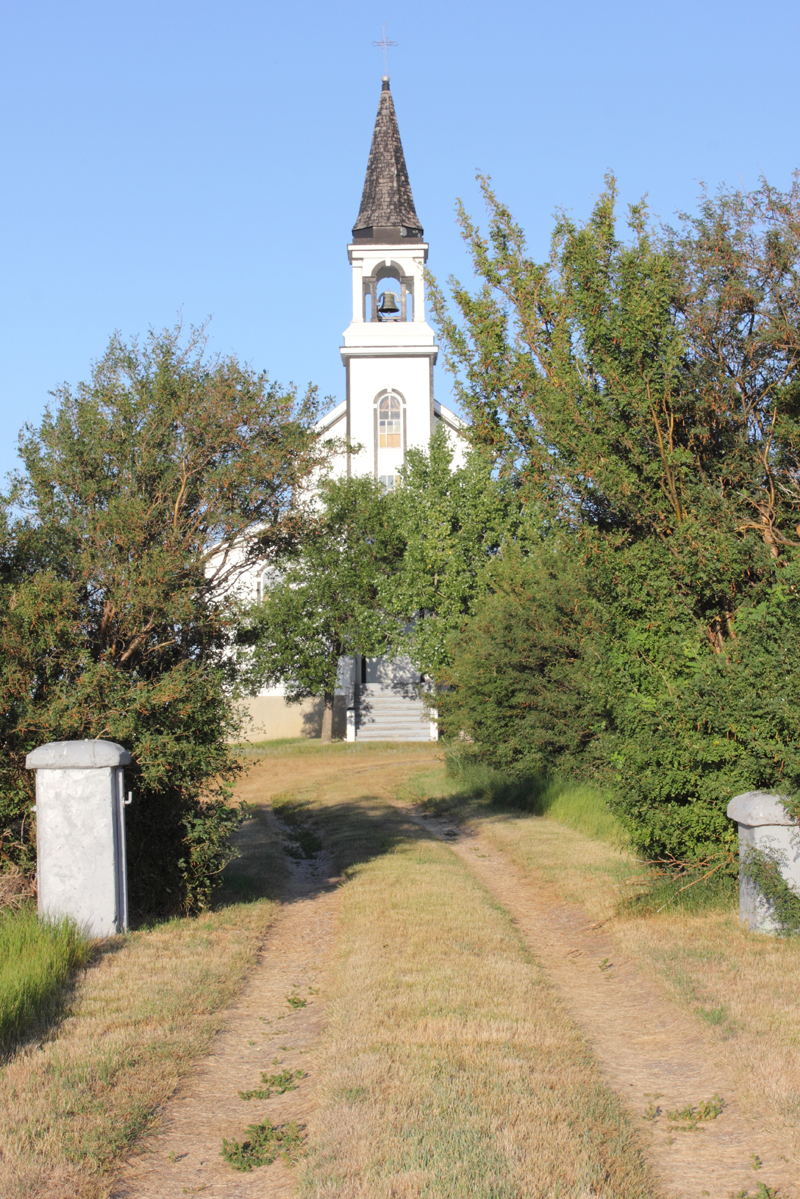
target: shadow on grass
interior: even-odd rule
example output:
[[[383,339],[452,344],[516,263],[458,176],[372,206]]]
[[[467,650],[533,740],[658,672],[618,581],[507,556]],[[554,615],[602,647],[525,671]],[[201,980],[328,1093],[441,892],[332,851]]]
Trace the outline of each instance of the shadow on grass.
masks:
[[[263,900],[290,902],[300,894],[309,895],[338,886],[353,868],[391,851],[402,841],[422,839],[428,835],[385,801],[366,794],[351,801],[325,805],[287,797],[273,799],[272,805],[253,805],[233,840],[239,855],[226,868],[212,906],[216,910]],[[46,947],[34,907],[15,914],[15,937],[0,938],[0,1062],[27,1045],[53,1037],[72,1010],[82,971],[124,950],[131,941],[127,935],[90,942],[80,937],[57,957],[35,952],[34,940]],[[152,931],[170,924],[194,921],[192,915],[137,920],[134,926],[136,933]],[[23,938],[20,929],[23,922],[26,930]],[[297,871],[305,863],[311,868]]]
[[[250,806],[247,817],[231,839],[236,855],[223,872],[219,889],[215,891],[212,903],[213,909],[264,899],[281,900],[286,892],[290,877],[281,830],[270,807]]]
[[[619,914],[653,916],[668,908],[691,914],[714,910],[725,911],[738,907],[738,863],[721,861],[721,867],[710,872],[714,862],[671,864],[644,861],[631,844],[622,824],[613,813],[601,788],[588,782],[563,777],[533,774],[512,776],[458,754],[448,755],[446,779],[438,778],[438,787],[430,787],[433,779],[419,775],[409,784],[407,797],[423,811],[457,821],[476,820],[483,818],[517,820],[526,816],[554,820],[591,839],[601,841],[621,851],[632,854],[634,863],[641,867],[636,883],[620,884]],[[627,857],[618,867],[620,878],[630,874],[631,858]]]
[[[359,866],[394,850],[400,843],[428,838],[428,834],[395,807],[367,794],[348,801],[323,804],[293,797],[275,797],[270,805],[256,805],[233,839],[239,855],[224,871],[223,884],[215,899],[215,907],[267,898],[285,902],[291,900],[300,892],[305,896],[336,888]]]
[[[621,824],[611,810],[601,789],[588,782],[542,774],[509,775],[496,768],[455,756],[448,756],[446,778],[440,779],[436,794],[424,794],[431,780],[420,776],[409,785],[409,798],[431,814],[475,819],[483,815],[505,814],[516,819],[521,814],[554,819],[590,837],[619,846],[627,845],[627,838]]]

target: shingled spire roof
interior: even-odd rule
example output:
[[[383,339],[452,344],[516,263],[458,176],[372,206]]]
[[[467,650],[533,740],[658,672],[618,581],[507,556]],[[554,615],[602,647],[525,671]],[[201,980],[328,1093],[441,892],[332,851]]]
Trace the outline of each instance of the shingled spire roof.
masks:
[[[416,213],[402,147],[388,76],[384,76],[367,168],[360,209],[353,231],[354,239],[371,239],[384,242],[403,238],[422,239],[423,231]]]

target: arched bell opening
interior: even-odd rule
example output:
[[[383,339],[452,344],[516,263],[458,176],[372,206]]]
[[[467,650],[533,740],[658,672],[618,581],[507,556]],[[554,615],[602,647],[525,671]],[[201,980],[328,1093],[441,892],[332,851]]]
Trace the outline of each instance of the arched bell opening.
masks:
[[[388,266],[383,264],[363,280],[363,319],[368,322],[403,322],[413,320],[413,276],[404,275],[397,264],[392,263]]]

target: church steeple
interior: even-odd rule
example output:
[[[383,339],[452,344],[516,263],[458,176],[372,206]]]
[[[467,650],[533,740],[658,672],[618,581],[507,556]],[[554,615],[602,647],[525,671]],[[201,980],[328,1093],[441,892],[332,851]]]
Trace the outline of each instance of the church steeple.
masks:
[[[405,239],[422,240],[423,231],[416,213],[396,117],[388,76],[384,76],[368,162],[360,210],[352,232],[354,241],[368,239],[387,245]]]

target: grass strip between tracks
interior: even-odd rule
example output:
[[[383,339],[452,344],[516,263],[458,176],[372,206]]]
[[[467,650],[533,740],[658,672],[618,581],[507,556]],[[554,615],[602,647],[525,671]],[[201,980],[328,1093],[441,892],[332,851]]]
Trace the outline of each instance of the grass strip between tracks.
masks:
[[[615,1095],[604,1084],[585,1043],[535,962],[531,961],[511,921],[446,846],[427,837],[389,805],[366,796],[345,806],[320,792],[304,813],[333,843],[347,874],[335,988],[320,1081],[322,1104],[310,1130],[310,1153],[300,1168],[301,1194],[318,1198],[417,1196],[478,1199],[545,1198],[653,1199],[660,1193],[646,1169],[636,1136]]]

